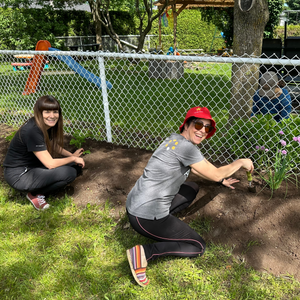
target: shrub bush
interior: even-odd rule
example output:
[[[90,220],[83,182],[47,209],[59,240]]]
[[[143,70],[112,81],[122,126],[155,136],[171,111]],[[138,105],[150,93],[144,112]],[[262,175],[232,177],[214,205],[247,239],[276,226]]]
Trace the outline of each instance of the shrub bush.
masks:
[[[67,10],[53,10],[48,8],[36,9],[9,9],[0,8],[0,49],[21,50],[34,50],[38,40],[48,40],[55,47],[65,51],[63,41],[55,39],[56,36],[91,36],[95,35],[95,31],[91,13],[83,11]],[[183,10],[178,17],[177,36],[177,44],[179,49],[203,49],[206,53],[212,47],[213,51],[219,49],[225,46],[224,40],[214,24],[202,20],[200,10]],[[138,34],[138,19],[128,12],[110,12],[111,18],[115,32],[122,35]],[[165,51],[173,45],[173,27],[164,27],[162,24],[162,41]],[[152,29],[149,34],[158,36],[158,20],[153,23]],[[155,37],[151,44],[153,45],[158,44],[158,37]],[[102,35],[108,34],[103,26]],[[213,40],[214,33],[217,38]]]
[[[216,30],[216,38],[212,44],[214,34],[217,27],[214,24],[206,22],[201,18],[201,12],[198,10],[194,10],[191,9],[187,10],[183,10],[179,15],[177,19],[177,49],[203,49],[205,52],[210,51],[210,47],[215,50],[219,49],[225,46],[224,40],[221,36],[220,31]],[[162,35],[169,35],[168,37],[162,36],[162,42],[164,45],[164,50],[167,50],[171,45],[173,48],[173,27],[164,27],[162,23]],[[154,35],[158,35],[158,19],[153,25],[150,34]],[[158,44],[158,37],[155,42]]]
[[[300,36],[300,25],[288,25],[287,28],[287,36]],[[278,26],[275,31],[275,37],[277,38],[281,38],[282,42],[284,38],[284,26]]]

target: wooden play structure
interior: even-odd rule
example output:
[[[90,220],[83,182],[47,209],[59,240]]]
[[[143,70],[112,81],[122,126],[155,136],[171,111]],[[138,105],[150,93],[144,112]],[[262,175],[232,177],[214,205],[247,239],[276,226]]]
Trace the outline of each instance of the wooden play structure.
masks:
[[[171,0],[167,3],[169,4],[167,8],[166,7],[166,11],[172,9],[173,21],[174,46],[174,49],[176,49],[176,40],[177,22],[177,18],[180,13],[185,9],[191,8],[194,7],[233,7],[234,5],[234,0]],[[155,5],[159,7],[164,5],[166,0],[159,0],[154,2],[154,6]],[[161,21],[159,24],[159,45],[160,49],[162,47],[161,40]]]

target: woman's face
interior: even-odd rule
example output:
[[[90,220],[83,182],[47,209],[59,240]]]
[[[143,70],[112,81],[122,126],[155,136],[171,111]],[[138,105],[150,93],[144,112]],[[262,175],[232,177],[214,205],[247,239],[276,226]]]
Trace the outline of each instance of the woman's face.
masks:
[[[44,122],[44,123],[46,126],[47,130],[50,128],[55,126],[59,118],[59,111],[57,110],[43,110],[42,114]]]
[[[185,125],[186,129],[182,134],[183,136],[194,144],[196,145],[201,143],[206,138],[208,134],[205,130],[205,127],[207,127],[211,125],[211,120],[205,119],[198,119],[194,121],[202,123],[203,123],[204,126],[201,129],[197,130],[195,126],[195,122],[191,122],[189,126],[186,123]]]

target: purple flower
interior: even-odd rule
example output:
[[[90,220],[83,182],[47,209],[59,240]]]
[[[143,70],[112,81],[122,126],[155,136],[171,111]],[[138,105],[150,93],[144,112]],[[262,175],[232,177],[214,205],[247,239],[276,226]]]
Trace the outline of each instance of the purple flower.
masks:
[[[280,142],[282,146],[286,146],[286,142],[284,140],[280,140]]]
[[[254,147],[258,150],[261,148],[258,146]]]
[[[265,151],[266,152],[268,152],[270,150],[266,148]]]
[[[293,141],[297,141],[296,142],[298,141],[298,137],[293,137]]]
[[[283,131],[279,131],[279,134],[284,135],[284,132]]]
[[[261,150],[265,150],[265,147],[263,146],[261,146]]]
[[[287,153],[287,151],[286,150],[282,150],[281,154],[282,153],[284,155],[288,154]]]

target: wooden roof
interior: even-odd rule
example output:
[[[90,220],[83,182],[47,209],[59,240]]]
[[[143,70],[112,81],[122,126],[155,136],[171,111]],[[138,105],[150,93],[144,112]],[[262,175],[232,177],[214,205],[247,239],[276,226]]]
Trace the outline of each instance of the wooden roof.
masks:
[[[172,5],[176,4],[176,8],[180,9],[183,5],[185,8],[200,7],[233,7],[234,5],[234,0],[169,0],[169,1],[168,5]],[[165,2],[165,0],[158,0],[153,3],[154,5],[159,6],[163,5]]]

